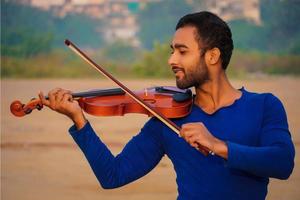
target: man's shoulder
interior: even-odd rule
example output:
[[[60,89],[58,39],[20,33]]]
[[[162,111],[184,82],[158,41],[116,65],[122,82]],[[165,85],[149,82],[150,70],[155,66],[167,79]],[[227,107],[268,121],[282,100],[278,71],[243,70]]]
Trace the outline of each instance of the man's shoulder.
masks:
[[[245,100],[254,103],[260,103],[264,108],[275,107],[280,106],[278,107],[283,107],[283,105],[281,101],[277,96],[270,92],[265,92],[261,93],[252,91],[249,91],[243,88],[242,89],[243,91],[245,96]]]

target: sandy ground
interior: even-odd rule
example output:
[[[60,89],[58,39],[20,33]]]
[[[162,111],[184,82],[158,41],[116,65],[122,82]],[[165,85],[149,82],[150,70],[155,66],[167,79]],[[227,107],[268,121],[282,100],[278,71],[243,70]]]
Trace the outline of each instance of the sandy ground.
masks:
[[[36,111],[23,118],[16,118],[10,114],[9,106],[12,101],[18,99],[25,103],[37,94],[39,90],[46,92],[55,87],[61,87],[76,91],[98,88],[115,87],[110,81],[102,80],[1,80],[1,87],[1,199],[6,200],[64,199],[68,200],[97,199],[113,200],[120,199],[134,200],[141,199],[176,199],[177,191],[173,166],[166,156],[155,169],[143,178],[119,189],[109,190],[103,190],[99,185],[83,155],[79,149],[73,142],[67,131],[72,123],[65,117],[57,114],[46,108],[41,112]],[[247,90],[262,92],[270,91],[281,99],[287,111],[290,128],[296,147],[296,151],[299,152],[300,146],[300,79],[287,77],[276,78],[262,78],[258,80],[250,79],[245,81],[237,80],[233,81],[234,86],[238,88],[245,86]],[[140,130],[147,117],[135,114],[131,114],[124,117],[99,117],[87,116],[97,133],[115,154],[121,151],[126,142]],[[288,180],[282,181],[271,179],[268,198],[278,200],[284,199],[295,200],[300,198],[300,179],[299,156],[296,156],[294,172]],[[153,80],[129,80],[123,82],[132,89],[138,89],[158,85],[174,85],[173,81]]]

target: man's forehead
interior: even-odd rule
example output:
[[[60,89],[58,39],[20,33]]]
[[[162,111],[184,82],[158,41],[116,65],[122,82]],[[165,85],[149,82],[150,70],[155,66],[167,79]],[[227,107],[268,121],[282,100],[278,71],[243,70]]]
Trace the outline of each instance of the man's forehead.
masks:
[[[195,35],[196,37],[197,29],[195,27],[191,26],[187,26],[177,29],[173,37],[171,46],[176,46],[176,44],[182,44],[188,46],[192,46],[197,45],[198,47],[198,40],[197,42]]]

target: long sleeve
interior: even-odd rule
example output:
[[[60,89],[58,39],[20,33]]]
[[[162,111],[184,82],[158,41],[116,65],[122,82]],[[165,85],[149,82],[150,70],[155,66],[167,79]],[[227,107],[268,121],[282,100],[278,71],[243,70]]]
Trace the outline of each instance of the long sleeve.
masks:
[[[160,131],[162,126],[156,119],[153,118],[147,122],[138,135],[132,138],[126,145],[120,154],[115,157],[95,133],[90,124],[88,123],[81,129],[77,131],[73,125],[69,130],[71,135],[82,151],[87,159],[95,175],[103,188],[107,189],[119,187],[131,182],[145,175],[153,169],[160,161],[164,154],[164,150],[161,143],[162,141],[160,137],[161,133]]]
[[[263,177],[270,177],[282,179],[287,179],[292,172],[294,165],[294,160],[295,152],[288,126],[286,114],[283,106],[279,99],[272,95],[267,94],[264,102],[263,117],[260,138],[260,146],[247,146],[229,142],[227,142],[228,148],[228,161],[227,163],[228,167],[246,171],[252,174]]]

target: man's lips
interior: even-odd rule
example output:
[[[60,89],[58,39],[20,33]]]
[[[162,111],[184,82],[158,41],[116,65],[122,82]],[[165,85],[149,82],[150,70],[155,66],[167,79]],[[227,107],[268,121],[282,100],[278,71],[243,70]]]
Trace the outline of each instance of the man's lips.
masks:
[[[177,67],[172,67],[172,71],[176,74],[176,73],[181,71],[182,73],[184,71],[183,68]]]

